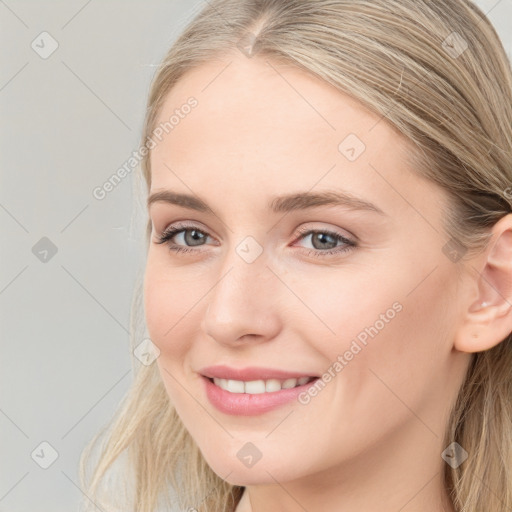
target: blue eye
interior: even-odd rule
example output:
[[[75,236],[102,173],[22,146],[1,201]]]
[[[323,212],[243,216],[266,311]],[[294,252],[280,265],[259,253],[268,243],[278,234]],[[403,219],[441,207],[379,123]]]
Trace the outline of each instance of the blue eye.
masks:
[[[312,249],[308,250],[308,255],[313,256],[326,256],[339,254],[351,250],[356,247],[357,244],[339,233],[327,230],[310,230],[304,229],[298,231],[302,234],[301,238],[311,237],[311,241],[314,241],[321,245],[322,244],[332,245],[334,243],[335,247],[333,248],[328,247],[327,250],[321,250],[321,248]],[[344,246],[336,246],[339,242],[343,242]]]
[[[307,256],[317,256],[322,257],[339,254],[352,250],[357,246],[356,242],[349,239],[339,233],[327,230],[309,230],[303,229],[297,231],[302,235],[297,239],[304,239],[310,236],[312,242],[316,242],[312,245],[319,245],[326,244],[332,247],[322,248],[306,249]],[[185,225],[179,225],[168,228],[162,235],[158,236],[158,240],[157,244],[167,244],[169,249],[175,252],[189,253],[190,252],[202,252],[201,250],[192,248],[194,246],[204,245],[201,242],[207,239],[209,235],[203,231],[193,226]],[[179,245],[172,241],[173,237],[183,234],[183,242],[188,245]],[[345,245],[337,246],[340,242]]]
[[[194,244],[195,241],[204,239],[208,236],[206,233],[192,226],[175,226],[177,227],[172,227],[166,230],[162,235],[158,237],[158,244],[162,244],[167,243],[169,249],[178,252],[193,252],[196,250],[181,246],[169,242],[177,235],[183,233],[185,234],[185,239],[188,243]],[[192,233],[192,237],[189,236],[187,240],[186,233]]]

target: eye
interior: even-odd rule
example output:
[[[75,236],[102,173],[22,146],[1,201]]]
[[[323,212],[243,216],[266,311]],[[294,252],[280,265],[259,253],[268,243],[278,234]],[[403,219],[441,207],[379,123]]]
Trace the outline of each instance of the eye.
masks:
[[[194,226],[186,225],[175,225],[165,230],[163,234],[158,237],[158,244],[162,244],[167,243],[169,249],[178,252],[196,252],[196,250],[185,246],[177,245],[174,243],[170,243],[175,236],[179,235],[183,235],[182,238],[184,241],[192,246],[196,246],[201,245],[201,241],[205,240],[209,236],[203,231],[198,229]]]
[[[314,247],[305,251],[308,256],[317,256],[322,257],[339,254],[351,250],[357,246],[356,242],[351,240],[339,233],[328,230],[299,229],[298,231],[301,235],[298,239],[305,239],[309,236]],[[194,247],[204,245],[203,243],[209,236],[207,233],[192,225],[185,225],[181,224],[172,226],[165,230],[163,234],[159,236],[157,244],[167,244],[169,249],[176,252],[202,252]],[[181,241],[185,243],[185,246],[176,244],[172,239],[181,237]],[[341,247],[336,244],[343,243]]]
[[[356,242],[351,240],[339,233],[333,231],[320,229],[316,230],[306,229],[298,229],[299,233],[301,233],[301,239],[305,239],[309,237],[314,248],[312,251],[310,248],[307,252],[308,256],[322,257],[339,254],[352,250],[357,246]],[[341,247],[336,245],[340,242],[344,243]]]

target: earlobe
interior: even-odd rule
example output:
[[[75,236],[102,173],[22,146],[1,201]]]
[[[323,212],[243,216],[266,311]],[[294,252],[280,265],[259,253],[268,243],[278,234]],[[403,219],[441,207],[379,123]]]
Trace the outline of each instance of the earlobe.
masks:
[[[487,350],[499,344],[512,332],[512,214],[508,214],[495,224],[492,231],[492,237],[486,250],[472,261],[468,263],[472,268],[474,276],[473,290],[477,288],[477,298],[473,299],[465,314],[465,319],[456,332],[454,343],[454,348],[462,352],[474,353]]]

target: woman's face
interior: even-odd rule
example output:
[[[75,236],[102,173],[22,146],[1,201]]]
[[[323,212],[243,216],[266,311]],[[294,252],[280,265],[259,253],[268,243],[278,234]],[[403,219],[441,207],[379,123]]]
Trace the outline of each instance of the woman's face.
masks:
[[[151,152],[151,195],[168,191],[168,197],[191,196],[177,204],[160,194],[148,207],[153,226],[148,254],[144,294],[148,333],[160,352],[157,364],[171,401],[211,467],[221,477],[237,485],[283,482],[317,476],[339,478],[338,469],[347,477],[376,470],[371,464],[389,457],[422,471],[441,467],[445,422],[467,366],[468,355],[454,351],[452,340],[461,311],[455,264],[443,248],[448,241],[442,230],[441,208],[446,200],[443,190],[415,175],[406,164],[406,141],[381,118],[320,80],[294,68],[242,55],[198,67],[180,80],[167,97],[156,126],[171,120],[173,126]],[[206,377],[232,379],[225,391]],[[164,232],[175,227],[180,230],[164,243],[157,243]],[[301,376],[321,378],[311,383],[289,380]]]

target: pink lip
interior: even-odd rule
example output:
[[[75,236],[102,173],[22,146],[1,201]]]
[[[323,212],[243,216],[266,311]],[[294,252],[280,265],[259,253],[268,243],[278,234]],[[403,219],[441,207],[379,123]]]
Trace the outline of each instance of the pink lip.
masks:
[[[255,368],[235,369],[224,366],[213,366],[200,370],[205,387],[206,395],[211,404],[221,412],[226,414],[244,416],[252,416],[265,413],[297,399],[298,395],[308,389],[315,381],[289,389],[283,389],[279,391],[259,394],[232,393],[221,388],[214,384],[210,379],[217,378],[248,381],[253,380],[267,380],[273,378],[283,380],[290,378],[313,377],[304,373],[295,373],[273,369]]]
[[[198,372],[202,375],[209,378],[219,378],[244,381],[273,379],[284,380],[291,378],[312,377],[316,375],[309,373],[292,372],[269,368],[249,367],[241,369],[232,368],[224,365],[218,365],[216,366],[211,366],[200,369]]]

